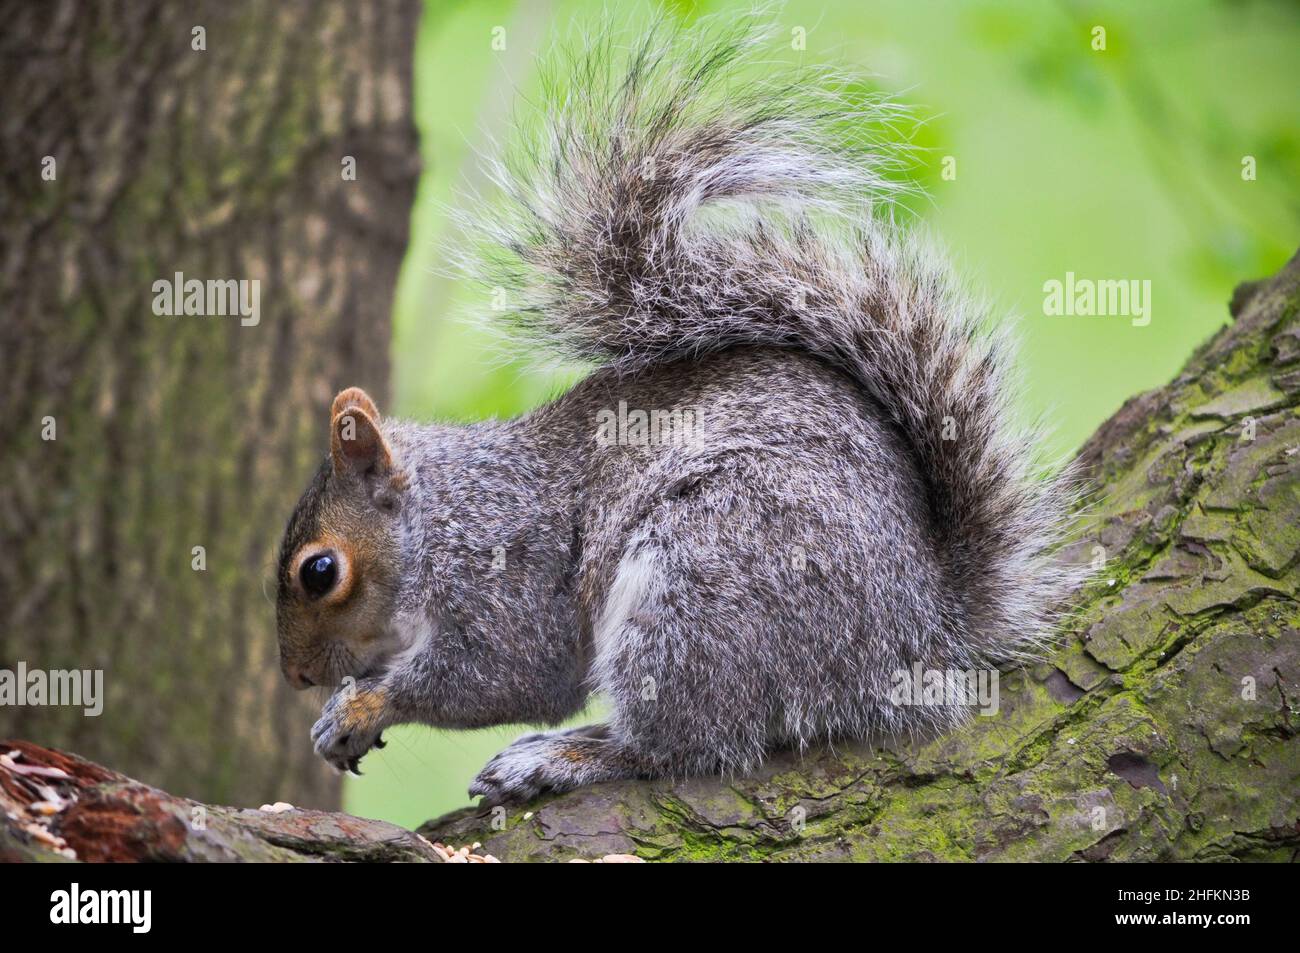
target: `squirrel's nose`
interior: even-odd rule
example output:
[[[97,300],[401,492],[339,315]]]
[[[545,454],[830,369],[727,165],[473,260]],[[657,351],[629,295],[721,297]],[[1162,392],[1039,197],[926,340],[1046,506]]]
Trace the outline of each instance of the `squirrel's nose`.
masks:
[[[292,687],[298,690],[304,690],[316,684],[301,668],[294,664],[286,662],[283,666],[283,671],[287,680]]]

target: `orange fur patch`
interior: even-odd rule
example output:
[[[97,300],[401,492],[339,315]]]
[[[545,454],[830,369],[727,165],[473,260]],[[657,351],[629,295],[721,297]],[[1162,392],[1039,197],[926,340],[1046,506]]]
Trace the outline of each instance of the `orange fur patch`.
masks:
[[[587,751],[584,748],[564,746],[561,750],[561,756],[572,763],[582,763],[589,760]]]
[[[343,709],[341,721],[347,730],[359,730],[371,727],[378,721],[384,710],[387,692],[384,688],[370,690],[358,690],[346,703]]]

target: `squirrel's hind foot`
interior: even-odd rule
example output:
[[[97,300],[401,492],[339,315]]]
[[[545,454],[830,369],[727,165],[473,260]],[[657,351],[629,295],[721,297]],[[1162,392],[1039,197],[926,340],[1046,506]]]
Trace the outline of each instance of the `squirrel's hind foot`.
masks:
[[[492,758],[478,774],[469,788],[470,797],[483,796],[485,805],[526,802],[545,792],[564,792],[599,781],[633,777],[640,775],[621,746],[611,738],[605,725],[597,725],[576,729],[525,735]]]

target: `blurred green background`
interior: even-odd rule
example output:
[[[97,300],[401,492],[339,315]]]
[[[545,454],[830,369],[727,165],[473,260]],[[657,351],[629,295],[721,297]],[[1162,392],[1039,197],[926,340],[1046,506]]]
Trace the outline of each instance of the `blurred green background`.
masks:
[[[771,56],[844,64],[917,109],[924,122],[912,138],[919,149],[913,174],[930,196],[910,207],[950,252],[957,268],[1007,312],[1023,316],[1024,412],[1045,415],[1054,427],[1050,453],[1068,453],[1129,396],[1169,379],[1194,347],[1228,319],[1226,303],[1236,283],[1275,271],[1300,244],[1300,11],[1293,2],[1235,2],[1053,3],[1031,0],[956,3],[864,0],[793,2],[771,10],[776,31]],[[535,57],[556,40],[602,24],[612,8],[605,0],[429,1],[417,41],[415,88],[425,170],[412,220],[412,240],[398,288],[394,342],[394,412],[419,419],[467,420],[517,414],[553,394],[565,381],[504,360],[498,346],[457,319],[481,292],[444,277],[437,253],[457,191],[480,184],[475,153],[510,138],[511,103],[536,88]],[[390,746],[365,758],[365,777],[347,781],[346,810],[411,826],[465,803],[467,783],[488,757],[520,733],[517,726],[470,733],[407,727],[389,732]],[[1151,324],[1135,328],[1127,317],[1048,317],[1043,314],[1043,283],[1069,272],[1082,278],[1150,280]],[[686,21],[712,12],[749,9],[744,2],[670,4],[669,14]],[[620,3],[617,18],[633,25],[650,20],[650,4]],[[1106,30],[1106,50],[1092,50],[1095,26]],[[940,176],[945,155],[956,159],[955,179]],[[1244,156],[1255,157],[1256,179],[1241,176]],[[791,49],[801,29],[806,49]]]

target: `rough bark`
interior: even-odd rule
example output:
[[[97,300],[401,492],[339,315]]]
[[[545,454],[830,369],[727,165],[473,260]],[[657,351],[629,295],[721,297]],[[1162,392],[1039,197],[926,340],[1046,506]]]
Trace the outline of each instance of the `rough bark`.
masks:
[[[320,811],[292,809],[286,804],[241,809],[206,805],[162,792],[74,755],[23,742],[0,742],[0,863],[47,861],[118,862],[441,862],[432,845],[414,833],[385,822]]]
[[[103,669],[106,699],[103,716],[89,719],[72,707],[0,707],[0,734],[23,735],[72,748],[174,791],[237,804],[279,798],[323,806],[337,804],[339,784],[309,749],[312,699],[293,697],[278,675],[268,582],[278,531],[322,452],[324,417],[334,390],[352,384],[386,394],[391,299],[419,167],[409,81],[419,0],[384,3],[67,3],[5,3],[0,41],[0,202],[4,209],[0,268],[3,460],[0,668]],[[246,327],[238,317],[157,316],[152,284],[178,272],[189,278],[260,280],[260,322]],[[356,158],[356,181],[342,176],[344,156]],[[43,440],[44,418],[54,418],[57,439]],[[55,161],[53,182],[41,178],[46,156]],[[193,569],[201,545],[207,569]],[[201,25],[206,49],[193,49]]]
[[[968,728],[924,744],[857,747],[778,757],[754,777],[599,785],[494,815],[466,808],[421,827],[430,839],[479,842],[502,860],[549,860],[623,852],[661,860],[1295,860],[1300,854],[1300,283],[1299,255],[1275,279],[1241,287],[1231,307],[1236,320],[1199,349],[1172,384],[1129,400],[1080,451],[1094,490],[1089,533],[1072,547],[1074,558],[1101,564],[1064,627],[1063,643],[1049,663],[1003,675],[998,715],[974,718]]]

